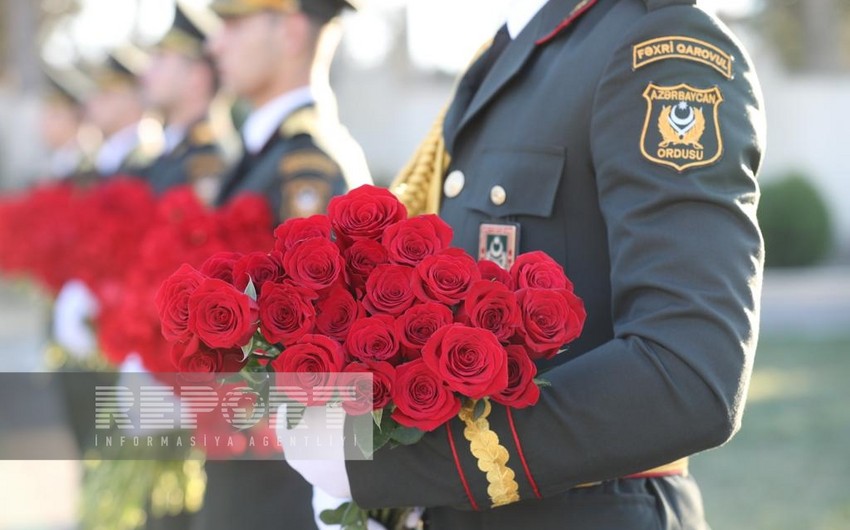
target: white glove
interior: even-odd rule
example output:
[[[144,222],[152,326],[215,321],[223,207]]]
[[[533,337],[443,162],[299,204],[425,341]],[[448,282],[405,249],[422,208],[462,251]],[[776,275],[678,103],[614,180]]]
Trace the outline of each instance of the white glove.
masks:
[[[54,305],[53,334],[56,342],[76,358],[83,358],[95,351],[97,344],[96,337],[88,322],[92,318],[97,314],[99,308],[97,300],[94,295],[82,281],[76,280],[71,280],[64,285],[57,297]]]
[[[291,429],[287,428],[286,414],[287,406],[284,404],[279,407],[276,434],[282,443],[286,461],[310,483],[332,497],[347,499],[352,498],[345,462],[343,439],[343,431],[341,426],[328,425],[329,409],[322,407],[308,407],[299,423]],[[331,417],[336,413],[330,412]]]
[[[154,425],[158,414],[164,415],[161,419],[173,417],[175,411],[179,410],[181,402],[179,397],[170,392],[165,392],[167,385],[161,382],[145,368],[139,353],[131,352],[122,363],[119,368],[118,386],[124,386],[136,392],[142,391],[143,387],[149,387],[145,389],[144,403],[140,402],[134,404],[127,413],[131,427],[128,433],[136,435],[150,434],[157,432],[168,432],[169,427],[162,425]],[[146,413],[147,417],[143,420],[142,413]]]

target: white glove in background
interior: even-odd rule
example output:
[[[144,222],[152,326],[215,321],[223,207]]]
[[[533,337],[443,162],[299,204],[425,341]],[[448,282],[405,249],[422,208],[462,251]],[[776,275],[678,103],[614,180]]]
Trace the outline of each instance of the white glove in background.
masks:
[[[53,319],[53,336],[59,345],[77,359],[83,358],[94,352],[97,346],[97,340],[89,322],[98,313],[99,307],[95,296],[81,280],[71,280],[63,286],[55,301]]]

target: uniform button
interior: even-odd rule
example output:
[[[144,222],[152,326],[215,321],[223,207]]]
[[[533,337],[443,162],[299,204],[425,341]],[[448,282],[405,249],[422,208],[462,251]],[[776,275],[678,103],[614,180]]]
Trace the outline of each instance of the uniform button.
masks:
[[[459,170],[455,170],[450,172],[445,181],[444,186],[444,193],[449,198],[457,197],[463,189],[465,182],[465,176],[463,172]]]
[[[491,188],[490,194],[490,198],[493,204],[499,206],[503,205],[506,201],[507,197],[506,191],[501,185],[496,185]]]

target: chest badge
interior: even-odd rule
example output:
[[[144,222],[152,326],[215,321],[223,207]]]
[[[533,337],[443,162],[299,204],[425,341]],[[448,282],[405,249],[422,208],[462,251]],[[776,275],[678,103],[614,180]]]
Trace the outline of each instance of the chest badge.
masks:
[[[514,223],[491,221],[480,224],[479,241],[479,260],[487,260],[495,263],[504,269],[509,270],[515,262],[519,248],[519,240],[520,224]]]
[[[723,144],[718,115],[719,106],[723,103],[722,93],[717,86],[707,89],[698,89],[685,84],[673,86],[661,86],[650,83],[642,95],[647,103],[647,110],[641,138],[641,151],[644,157],[655,163],[672,167],[681,172],[691,168],[710,165],[719,160],[723,151]]]

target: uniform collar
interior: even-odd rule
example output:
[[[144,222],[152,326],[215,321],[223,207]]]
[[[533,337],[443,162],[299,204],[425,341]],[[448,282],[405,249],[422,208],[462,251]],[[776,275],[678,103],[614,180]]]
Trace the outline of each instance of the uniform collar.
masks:
[[[242,133],[246,150],[255,155],[260,152],[283,122],[287,116],[297,109],[314,102],[311,88],[307,86],[285,93],[270,101],[250,114],[243,127]]]
[[[139,137],[138,133],[139,123],[135,123],[128,126],[114,134],[105,141],[98,152],[95,165],[98,172],[103,175],[112,175],[119,171],[124,162],[139,144]]]
[[[185,139],[187,135],[187,128],[183,126],[168,125],[164,129],[163,133],[164,143],[162,154],[163,156],[171,154]]]
[[[513,40],[518,36],[531,20],[549,0],[512,0],[508,7],[506,24],[510,36]]]

